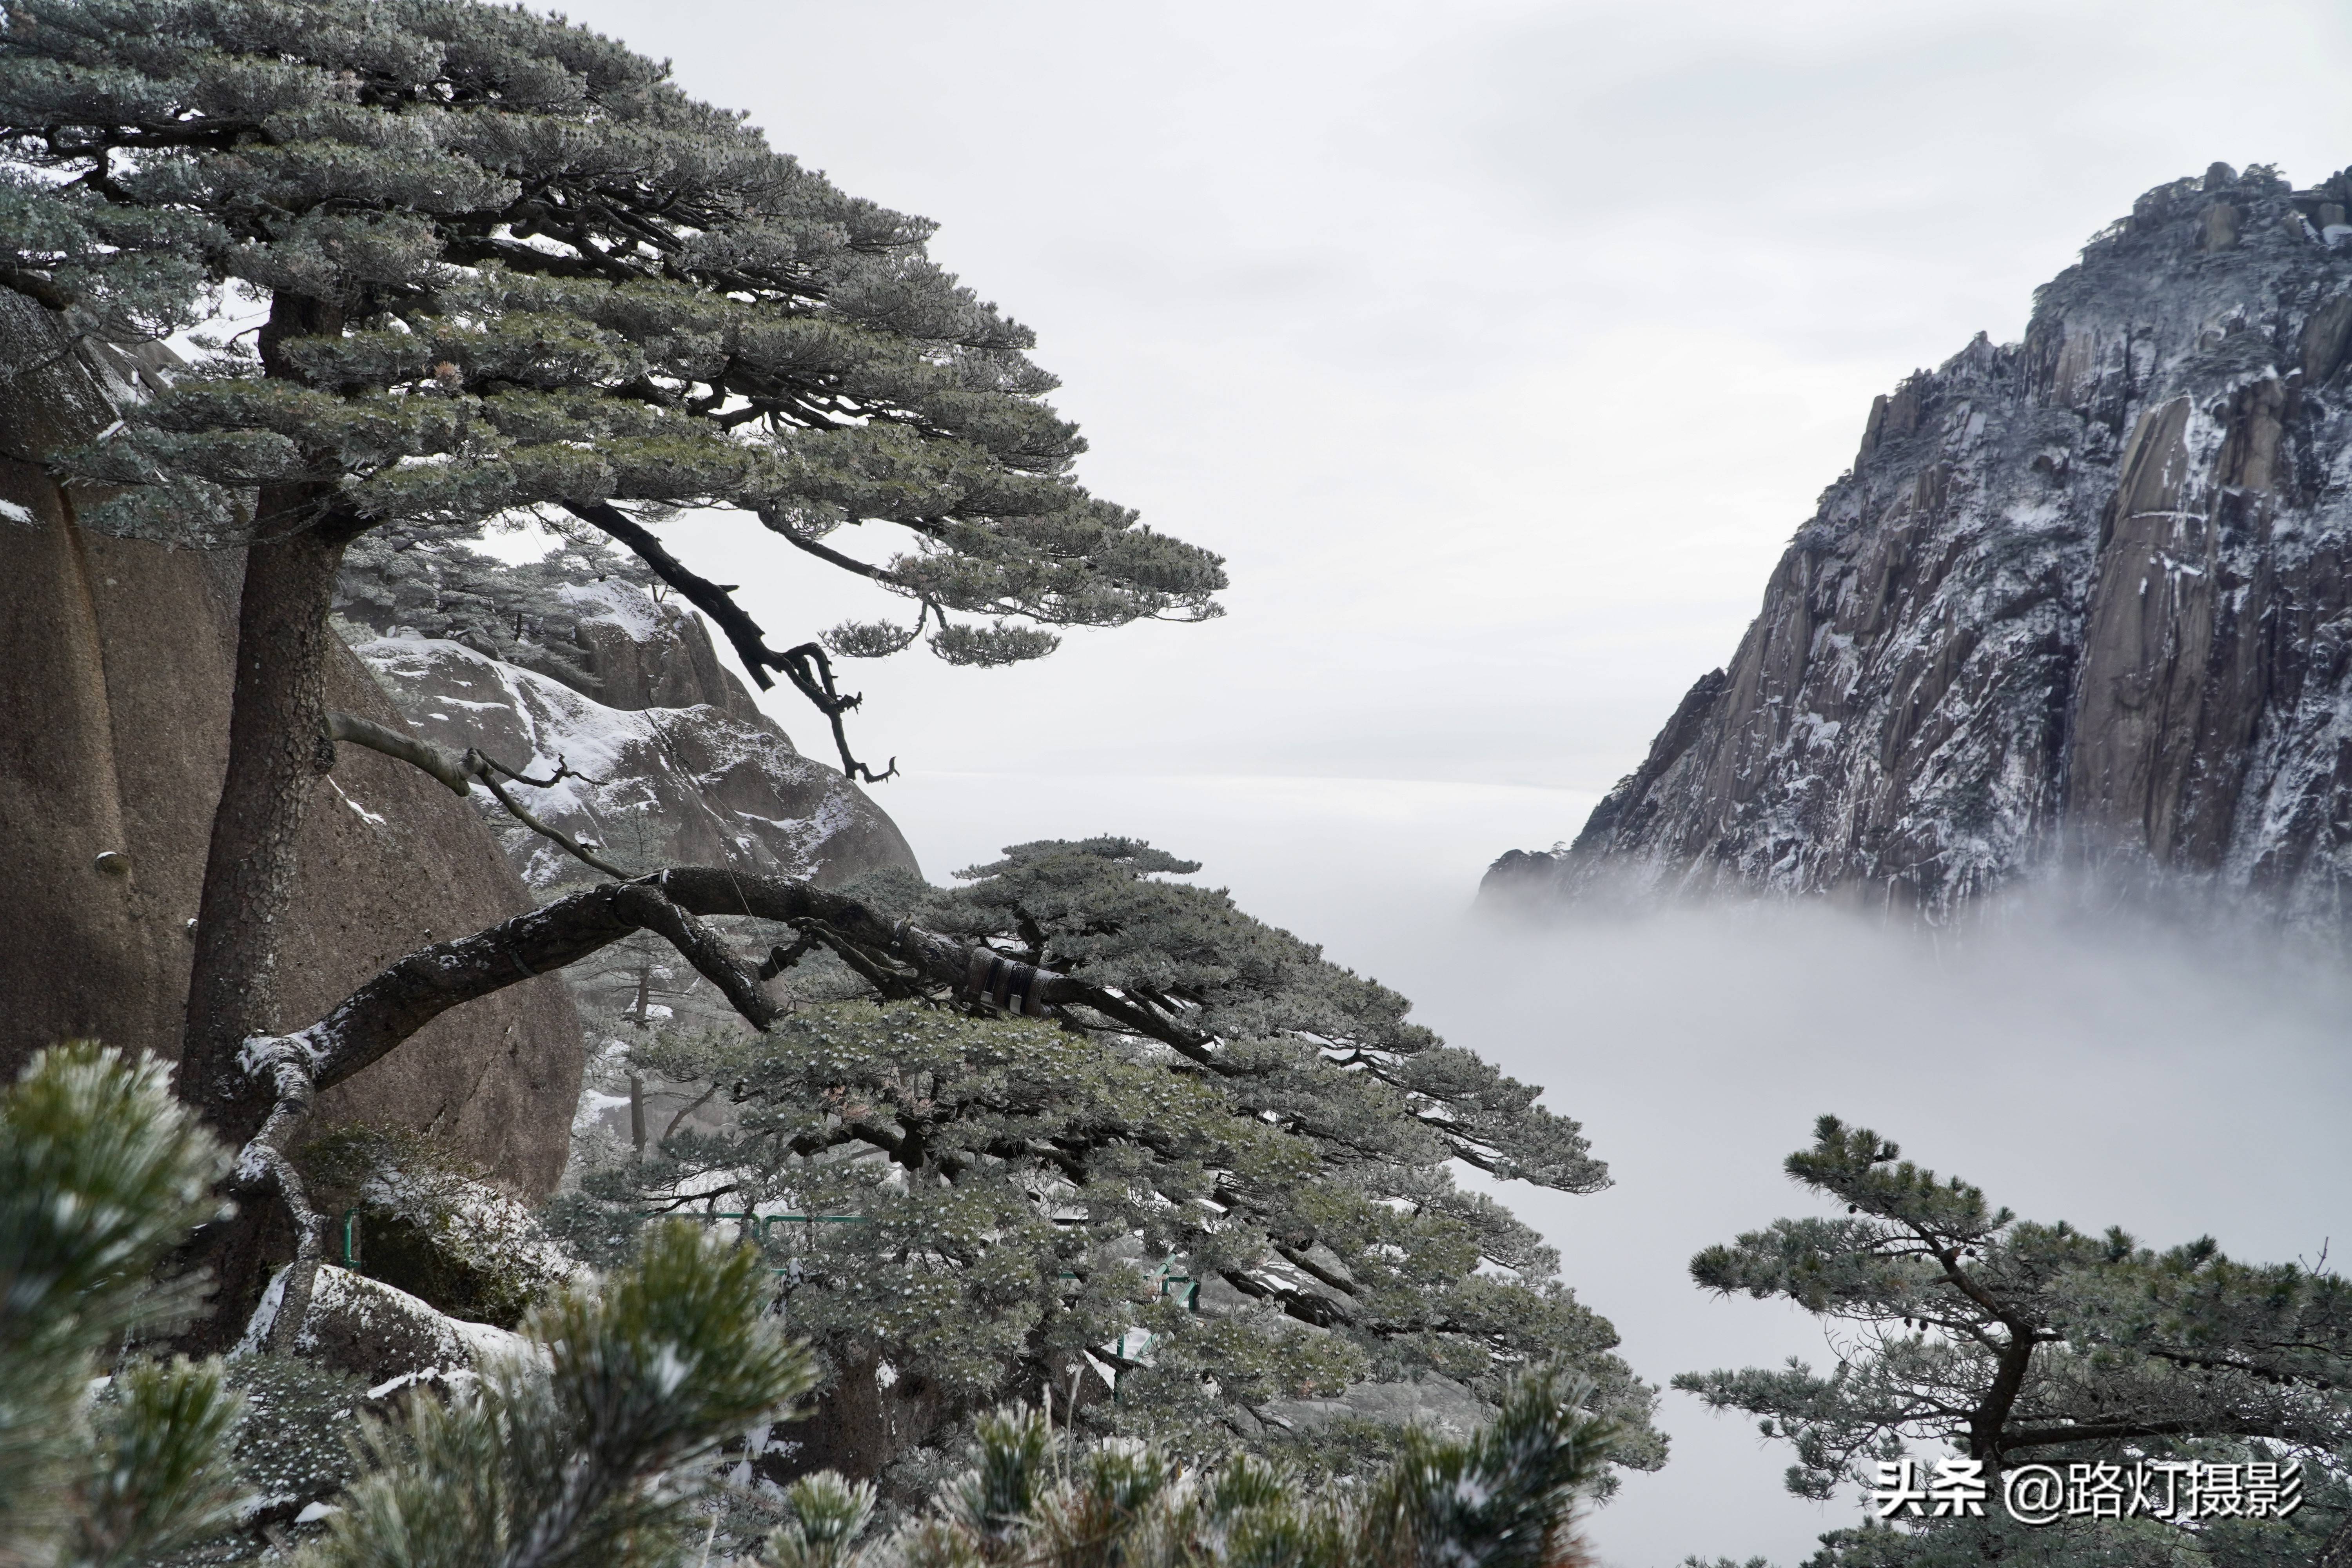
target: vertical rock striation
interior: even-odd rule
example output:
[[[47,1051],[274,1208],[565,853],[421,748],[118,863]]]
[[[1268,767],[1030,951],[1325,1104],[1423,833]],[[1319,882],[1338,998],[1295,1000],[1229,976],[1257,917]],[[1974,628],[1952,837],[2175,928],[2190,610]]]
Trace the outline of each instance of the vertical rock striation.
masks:
[[[1506,854],[1486,876],[1488,892],[1564,898],[1622,880],[1650,890],[1742,889],[1836,896],[1940,918],[1987,891],[2059,866],[2105,878],[2187,879],[2316,924],[2340,921],[2352,886],[2352,171],[2299,193],[2260,167],[2242,176],[2221,166],[2149,192],[2042,291],[2022,343],[1996,346],[1983,338],[1873,404],[1856,460],[1791,542],[1732,661],[1695,685],[1637,769],[1612,790],[1566,851]]]
[[[76,524],[73,500],[40,464],[40,455],[97,433],[167,362],[123,355],[14,293],[0,290],[0,667],[9,673],[0,687],[0,1082],[12,1081],[34,1051],[81,1035],[172,1058],[178,1054],[198,897],[226,763],[239,559],[95,534]],[[530,908],[529,897],[477,814],[420,773],[348,746],[308,807],[279,976],[287,1018],[308,1022],[392,960],[439,938],[491,924]],[[320,1097],[320,1123],[354,1121],[426,1132],[526,1194],[548,1192],[562,1172],[583,1067],[579,1023],[561,983],[542,977],[438,1018],[395,1053]],[[328,672],[329,703],[394,725],[400,716],[358,660],[337,647]]]

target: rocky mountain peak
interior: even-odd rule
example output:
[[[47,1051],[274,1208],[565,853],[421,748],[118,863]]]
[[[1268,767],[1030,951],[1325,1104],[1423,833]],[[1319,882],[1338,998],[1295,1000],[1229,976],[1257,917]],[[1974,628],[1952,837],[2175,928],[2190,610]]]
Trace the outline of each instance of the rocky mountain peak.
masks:
[[[1549,900],[1623,881],[1649,889],[1744,889],[1836,896],[1941,917],[1988,891],[2056,868],[2201,883],[2302,918],[2335,920],[2352,868],[2352,420],[2346,352],[2352,319],[2352,172],[2294,191],[2270,169],[2216,166],[2147,192],[2038,295],[2023,341],[1997,346],[1982,334],[1935,370],[1917,373],[1872,405],[1853,468],[1830,486],[1770,574],[1760,612],[1729,663],[1695,684],[1638,767],[1612,790],[1567,850],[1506,855],[1486,887]]]

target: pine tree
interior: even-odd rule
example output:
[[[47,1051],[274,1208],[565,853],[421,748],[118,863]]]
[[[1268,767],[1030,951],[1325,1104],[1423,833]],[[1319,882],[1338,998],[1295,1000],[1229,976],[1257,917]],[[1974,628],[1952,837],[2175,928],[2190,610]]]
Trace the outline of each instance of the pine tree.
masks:
[[[189,1303],[146,1289],[148,1276],[169,1249],[217,1206],[209,1191],[224,1163],[221,1151],[171,1094],[165,1071],[82,1042],[42,1051],[0,1100],[0,1565],[131,1563],[168,1552],[219,1524],[236,1499],[222,1442],[239,1410],[215,1363],[133,1362],[114,1370],[105,1398],[89,1398],[102,1359],[138,1331],[151,1331]]]
[[[1745,1411],[1797,1452],[1787,1483],[1799,1495],[1826,1499],[1848,1482],[1874,1488],[1913,1443],[1948,1448],[1980,1466],[1990,1503],[1983,1518],[1934,1516],[1902,1504],[1893,1524],[1826,1536],[1818,1568],[2020,1558],[2057,1563],[2313,1562],[2352,1548],[2352,1289],[2340,1276],[2295,1265],[2250,1266],[2229,1259],[2210,1237],[2158,1252],[2116,1227],[2095,1237],[2067,1225],[2024,1222],[1958,1177],[1938,1180],[1872,1131],[1822,1118],[1812,1147],[1789,1156],[1789,1175],[1846,1210],[1842,1217],[1789,1218],[1698,1254],[1690,1270],[1703,1289],[1792,1301],[1839,1329],[1840,1365],[1824,1376],[1795,1359],[1783,1368],[1685,1373],[1673,1382],[1717,1408]],[[2002,1512],[2003,1473],[2026,1466],[2150,1464],[2302,1465],[2303,1505],[2284,1519],[2169,1517],[2064,1520],[2057,1531],[2018,1525]]]
[[[885,876],[847,889],[871,905],[1025,964],[1116,987],[1120,1003],[1059,1008],[1057,1022],[1006,1015],[976,985],[973,1014],[878,995],[870,975],[793,968],[800,1005],[764,1032],[662,1031],[633,1057],[637,1068],[716,1099],[729,1112],[726,1131],[679,1131],[589,1183],[608,1207],[572,1217],[586,1234],[610,1235],[634,1214],[672,1208],[823,1217],[761,1223],[793,1321],[828,1358],[832,1432],[853,1452],[812,1451],[865,1479],[889,1470],[899,1502],[934,1483],[940,1452],[972,1413],[1017,1397],[1079,1432],[1153,1436],[1172,1454],[1207,1458],[1238,1447],[1332,1465],[1348,1447],[1327,1428],[1310,1441],[1280,1413],[1288,1401],[1443,1373],[1492,1402],[1528,1364],[1562,1357],[1595,1385],[1596,1408],[1616,1423],[1615,1461],[1654,1467],[1664,1445],[1646,1424],[1653,1395],[1612,1352],[1615,1333],[1557,1280],[1558,1256],[1497,1203],[1454,1184],[1449,1160],[1570,1192],[1607,1184],[1576,1124],[1534,1104],[1538,1093],[1409,1021],[1404,998],[1326,962],[1316,948],[1243,914],[1224,893],[1166,879],[1198,868],[1130,839],[1019,845],[950,892]],[[1355,1426],[1344,1436],[1391,1456],[1398,1434]],[[1162,1009],[1182,1030],[1145,1032],[1142,1009]]]
[[[768,145],[740,117],[691,100],[655,64],[578,26],[468,0],[7,0],[0,30],[1,282],[114,341],[146,340],[266,302],[257,333],[232,337],[89,447],[54,460],[91,486],[80,512],[93,526],[246,550],[229,755],[199,910],[180,1088],[233,1144],[256,1137],[278,1098],[239,1063],[246,1042],[281,1027],[274,974],[302,804],[331,752],[321,692],[337,567],[352,542],[387,524],[466,530],[526,510],[570,517],[625,545],[719,625],[760,685],[781,670],[824,711],[855,774],[840,720],[850,706],[819,643],[777,651],[722,588],[685,570],[646,524],[672,505],[747,512],[801,551],[916,603],[916,626],[836,628],[843,652],[884,653],[936,622],[935,650],[953,661],[991,663],[1047,652],[1052,626],[1213,615],[1220,563],[1086,492],[1070,476],[1081,441],[1041,399],[1054,383],[1024,356],[1031,336],[926,258],[928,224],[848,196]],[[212,1243],[230,1297],[254,1288],[256,1230],[244,1222]],[[889,523],[910,542],[878,563],[836,547],[841,528]]]

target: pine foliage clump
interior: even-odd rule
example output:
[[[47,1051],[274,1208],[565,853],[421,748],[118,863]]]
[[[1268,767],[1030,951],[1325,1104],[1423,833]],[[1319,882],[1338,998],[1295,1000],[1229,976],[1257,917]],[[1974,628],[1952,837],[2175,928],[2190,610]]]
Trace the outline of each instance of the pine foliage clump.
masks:
[[[226,546],[314,534],[330,556],[374,528],[458,533],[529,517],[618,540],[714,616],[758,685],[782,670],[835,721],[848,706],[821,660],[895,653],[922,637],[950,663],[999,665],[1050,653],[1058,627],[1213,616],[1223,563],[1087,491],[1073,476],[1085,442],[1043,399],[1057,384],[1028,358],[1034,334],[944,271],[925,251],[933,225],[846,195],[768,144],[741,116],[689,99],[655,61],[564,20],[467,0],[9,0],[0,7],[0,282],[121,342],[194,330],[199,359],[95,441],[53,460],[101,487],[78,514],[90,525],[184,545]],[[684,506],[747,513],[796,549],[907,601],[913,621],[856,623],[781,653],[719,585],[688,573],[648,529]],[[882,549],[842,549],[843,529],[885,530]],[[475,572],[458,596],[508,598]],[[221,327],[267,304],[257,334]]]
[[[1095,1436],[1152,1435],[1176,1454],[1205,1458],[1240,1447],[1332,1461],[1292,1437],[1329,1413],[1299,1405],[1363,1383],[1450,1378],[1491,1405],[1525,1366],[1561,1357],[1593,1383],[1619,1463],[1654,1467],[1664,1446],[1646,1423],[1653,1395],[1612,1352],[1616,1334],[1556,1279],[1558,1257],[1497,1202],[1454,1184],[1451,1160],[1573,1192],[1606,1183],[1575,1124],[1535,1106],[1536,1092],[1407,1020],[1405,999],[1328,963],[1315,947],[1244,915],[1223,892],[1169,879],[1195,867],[1129,839],[1022,845],[951,892],[880,881],[856,890],[928,928],[986,942],[1009,958],[1096,982],[1185,1019],[1199,1047],[1179,1051],[1116,1017],[1073,1006],[1054,1022],[889,1002],[842,970],[793,973],[802,1003],[766,1032],[661,1032],[635,1049],[636,1066],[726,1107],[723,1129],[687,1124],[587,1183],[604,1208],[571,1219],[604,1235],[649,1207],[754,1214],[795,1326],[828,1360],[834,1399],[876,1402],[877,1382],[934,1453],[969,1414],[1016,1398]],[[903,1501],[936,1479],[936,1460],[913,1451],[893,1495]],[[1392,1427],[1364,1459],[1393,1455]]]
[[[372,1471],[350,1489],[324,1539],[304,1552],[303,1568],[466,1568],[571,1563],[622,1568],[672,1563],[715,1477],[704,1461],[724,1443],[777,1418],[814,1378],[807,1354],[786,1340],[771,1311],[767,1271],[752,1249],[719,1242],[693,1225],[671,1224],[650,1230],[635,1262],[594,1288],[568,1290],[526,1320],[525,1333],[544,1358],[492,1363],[473,1387],[451,1397],[420,1391],[398,1420],[370,1426],[364,1443]]]
[[[2325,1268],[2236,1263],[2210,1237],[2158,1251],[2116,1227],[2094,1236],[2065,1223],[2026,1222],[1959,1177],[1937,1178],[1872,1131],[1822,1117],[1812,1146],[1787,1159],[1790,1176],[1844,1210],[1835,1216],[1788,1218],[1696,1256],[1690,1271],[1703,1289],[1791,1302],[1840,1328],[1841,1363],[1824,1374],[1805,1364],[1681,1374],[1674,1383],[1717,1408],[1747,1412],[1796,1451],[1787,1485],[1801,1496],[1827,1499],[1850,1483],[1869,1487],[1915,1444],[1955,1452],[1982,1466],[1991,1500],[1984,1518],[1909,1519],[1827,1536],[1816,1568],[2002,1561],[2158,1563],[2311,1563],[2352,1542],[2352,1286]],[[2302,1465],[2302,1504],[2284,1519],[2066,1519],[2054,1528],[2025,1528],[2002,1516],[2000,1476],[2015,1468],[2188,1463]]]
[[[300,1568],[628,1568],[676,1563],[716,1540],[719,1450],[782,1416],[815,1374],[774,1313],[766,1260],[690,1223],[646,1229],[633,1261],[598,1284],[565,1289],[527,1320],[528,1353],[491,1361],[444,1391],[412,1389],[391,1417],[366,1416],[343,1464],[312,1455],[305,1479],[342,1483],[304,1542],[268,1552]],[[219,1153],[170,1097],[160,1069],[79,1044],[43,1053],[0,1107],[0,1159],[8,1162],[0,1236],[0,1455],[11,1467],[0,1497],[0,1564],[142,1564],[196,1547],[195,1562],[249,1561],[263,1544],[219,1535],[231,1518],[273,1500],[240,1492],[237,1461],[290,1476],[303,1457],[258,1452],[292,1427],[244,1419],[217,1363],[125,1362],[96,1402],[88,1397],[96,1356],[110,1341],[172,1307],[147,1279],[160,1253],[206,1215]],[[1585,1382],[1549,1364],[1512,1380],[1490,1426],[1456,1441],[1408,1430],[1395,1468],[1370,1483],[1310,1492],[1278,1469],[1244,1457],[1206,1472],[1145,1443],[1076,1446],[1038,1410],[1006,1409],[980,1420],[971,1468],[897,1531],[877,1530],[874,1489],[825,1471],[795,1482],[765,1557],[776,1568],[886,1568],[912,1564],[1212,1565],[1544,1568],[1577,1562],[1573,1513],[1601,1488],[1613,1437]],[[257,1405],[305,1412],[366,1402],[348,1380],[266,1356],[239,1369]]]
[[[98,1380],[100,1361],[184,1305],[184,1293],[150,1280],[163,1254],[216,1210],[209,1192],[222,1156],[170,1093],[164,1069],[82,1043],[44,1051],[0,1104],[0,1565],[135,1564],[194,1548],[204,1561],[246,1561],[262,1543],[222,1535],[233,1521],[289,1498],[341,1491],[323,1538],[302,1549],[302,1563],[445,1568],[593,1563],[604,1568],[672,1563],[716,1476],[705,1460],[720,1445],[782,1416],[813,1379],[810,1358],[781,1331],[763,1260],[689,1224],[650,1228],[631,1265],[597,1284],[561,1291],[525,1321],[533,1356],[492,1363],[448,1394],[415,1390],[391,1419],[361,1419],[355,1457],[344,1447],[366,1395],[351,1379],[277,1357],[197,1363],[131,1356]]]
[[[1041,1411],[1014,1406],[980,1420],[971,1467],[922,1517],[885,1536],[858,1542],[875,1510],[874,1489],[826,1471],[796,1482],[787,1492],[795,1517],[769,1540],[766,1563],[779,1568],[1566,1568],[1585,1561],[1572,1530],[1576,1511],[1601,1483],[1610,1447],[1608,1427],[1580,1407],[1591,1389],[1550,1366],[1517,1377],[1492,1424],[1466,1438],[1445,1441],[1415,1427],[1404,1435],[1397,1464],[1368,1485],[1306,1489],[1293,1475],[1244,1454],[1209,1470],[1188,1470],[1150,1444],[1109,1444],[1072,1456]]]
[[[216,1363],[134,1361],[114,1369],[102,1398],[89,1397],[103,1362],[125,1338],[168,1321],[185,1299],[149,1289],[148,1278],[166,1252],[218,1209],[210,1191],[225,1163],[219,1149],[171,1095],[166,1070],[81,1041],[40,1052],[0,1102],[0,1564],[131,1563],[163,1554],[201,1536],[226,1520],[237,1494],[226,1441],[240,1409]]]

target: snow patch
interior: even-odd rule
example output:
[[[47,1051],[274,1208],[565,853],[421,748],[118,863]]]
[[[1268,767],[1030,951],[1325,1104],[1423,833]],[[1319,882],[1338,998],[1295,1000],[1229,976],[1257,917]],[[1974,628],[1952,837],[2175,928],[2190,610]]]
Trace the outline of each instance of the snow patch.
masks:
[[[271,1278],[239,1342],[228,1353],[228,1360],[247,1358],[259,1353],[267,1342],[282,1305],[288,1272],[287,1268],[280,1268]]]
[[[557,590],[557,598],[574,608],[583,624],[605,624],[619,626],[633,641],[650,642],[667,635],[669,616],[679,613],[656,604],[645,590],[616,578],[608,578],[601,582],[565,584]]]
[[[331,775],[328,781],[338,795],[350,809],[373,828],[381,831],[389,829],[388,820],[383,816],[368,809],[351,797]]]

